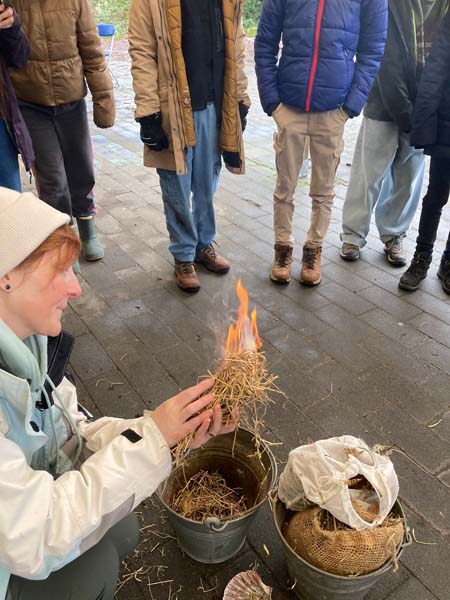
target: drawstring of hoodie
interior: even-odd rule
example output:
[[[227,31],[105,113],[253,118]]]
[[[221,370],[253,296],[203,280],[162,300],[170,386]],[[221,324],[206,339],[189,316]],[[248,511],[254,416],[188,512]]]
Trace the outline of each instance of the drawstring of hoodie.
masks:
[[[46,373],[45,379],[50,386],[58,401],[58,403],[70,425],[77,439],[77,450],[73,461],[73,465],[76,465],[80,457],[83,444],[81,434],[72,416],[66,407],[51,378]],[[56,471],[57,475],[60,475],[60,468],[59,451],[57,434],[51,407],[51,402],[44,386],[41,387],[43,394],[48,409],[49,409],[48,413],[50,417],[51,425],[56,447]]]

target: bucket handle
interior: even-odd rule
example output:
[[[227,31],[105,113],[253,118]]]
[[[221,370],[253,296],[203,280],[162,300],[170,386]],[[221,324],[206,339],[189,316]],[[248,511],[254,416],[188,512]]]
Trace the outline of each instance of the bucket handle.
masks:
[[[215,532],[220,532],[224,530],[228,525],[229,521],[222,523],[218,518],[214,517],[209,517],[205,519],[204,524],[207,528]]]

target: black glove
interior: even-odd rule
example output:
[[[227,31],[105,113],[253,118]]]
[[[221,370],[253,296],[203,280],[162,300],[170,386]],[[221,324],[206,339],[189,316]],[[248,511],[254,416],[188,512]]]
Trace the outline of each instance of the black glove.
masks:
[[[268,105],[266,113],[269,117],[272,116],[273,112],[276,110],[280,103],[275,103],[277,104],[272,104]]]
[[[351,119],[357,116],[357,114],[349,108],[347,106],[343,105],[342,107],[345,112],[347,113],[349,118]]]
[[[169,145],[168,139],[162,127],[162,117],[160,112],[144,117],[139,119],[140,125],[140,137],[142,142],[150,149],[158,152],[164,149],[167,149]]]
[[[247,125],[247,117],[249,109],[249,107],[245,105],[243,101],[240,101],[238,105],[239,109],[240,120],[241,122],[242,132],[244,132]]]
[[[239,153],[240,152],[223,151],[223,157],[225,164],[229,166],[230,167],[239,169],[241,166],[241,161]]]

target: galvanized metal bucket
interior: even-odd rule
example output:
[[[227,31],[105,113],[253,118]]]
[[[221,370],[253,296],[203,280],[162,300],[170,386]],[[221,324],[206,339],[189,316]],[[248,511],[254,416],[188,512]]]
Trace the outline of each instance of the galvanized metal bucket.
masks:
[[[282,542],[288,571],[293,587],[292,589],[296,596],[302,600],[362,600],[373,586],[378,582],[381,577],[393,567],[393,560],[389,561],[379,569],[369,574],[352,577],[345,577],[331,574],[313,566],[296,554],[286,541],[282,533],[283,524],[288,520],[290,512],[277,497],[273,503],[273,515],[276,529]],[[405,519],[405,534],[404,539],[397,552],[396,559],[398,560],[402,554],[404,547],[411,544],[411,539],[408,526]],[[406,519],[400,503],[396,501],[392,513]]]
[[[262,442],[261,449],[261,461],[255,454],[256,447],[253,435],[245,429],[238,429],[236,437],[234,433],[214,437],[200,449],[191,451],[182,465],[174,470],[169,477],[157,490],[158,495],[168,513],[169,520],[175,530],[180,548],[190,557],[202,563],[215,564],[223,562],[234,556],[243,546],[249,528],[258,510],[266,500],[276,481],[277,475],[276,461],[268,446]],[[202,523],[186,518],[173,511],[170,505],[175,494],[184,486],[186,481],[200,470],[211,472],[217,471],[224,476],[230,487],[241,489],[247,500],[248,509],[238,517],[223,521],[213,517],[208,518]]]

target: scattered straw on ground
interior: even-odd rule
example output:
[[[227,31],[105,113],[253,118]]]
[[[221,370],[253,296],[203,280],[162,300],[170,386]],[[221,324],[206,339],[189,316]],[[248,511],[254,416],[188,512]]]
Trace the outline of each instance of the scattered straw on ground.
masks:
[[[186,484],[174,497],[172,503],[173,510],[185,517],[196,521],[203,522],[206,517],[216,517],[222,520],[234,517],[246,510],[246,499],[236,490],[229,487],[224,477],[217,472],[211,473],[201,470],[189,479]]]
[[[274,383],[278,376],[268,373],[267,360],[263,352],[252,352],[248,351],[240,354],[228,357],[220,366],[214,375],[208,374],[216,379],[212,389],[215,398],[207,408],[212,408],[218,404],[222,407],[223,423],[231,422],[238,413],[238,424],[248,429],[254,434],[256,447],[258,448],[261,440],[260,434],[263,424],[262,420],[268,403],[272,402],[269,393],[284,394]],[[181,462],[193,438],[193,433],[178,444],[173,451],[177,466]]]

